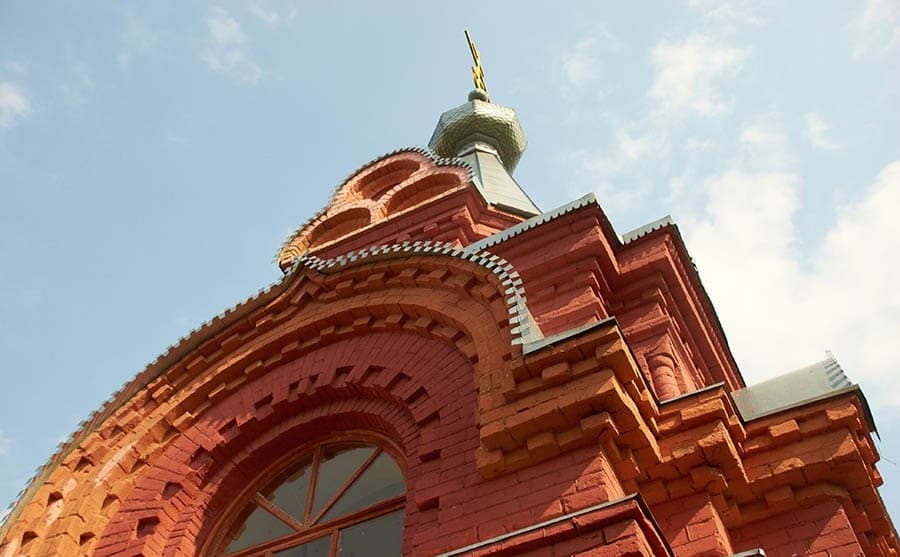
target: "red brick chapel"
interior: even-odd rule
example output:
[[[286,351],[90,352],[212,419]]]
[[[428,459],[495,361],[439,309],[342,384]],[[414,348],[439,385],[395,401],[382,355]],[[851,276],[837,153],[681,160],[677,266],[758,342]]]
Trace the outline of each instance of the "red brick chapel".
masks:
[[[898,539],[879,495],[873,421],[864,398],[832,357],[758,385],[746,386],[677,226],[668,217],[618,236],[592,194],[548,212],[538,208],[511,175],[526,145],[515,111],[491,102],[485,90],[475,89],[465,103],[442,114],[428,147],[399,149],[367,163],[336,188],[330,203],[287,239],[277,256],[283,279],[193,331],[144,369],[89,418],[34,477],[0,529],[0,557],[27,556],[434,556],[561,556],[898,555]]]

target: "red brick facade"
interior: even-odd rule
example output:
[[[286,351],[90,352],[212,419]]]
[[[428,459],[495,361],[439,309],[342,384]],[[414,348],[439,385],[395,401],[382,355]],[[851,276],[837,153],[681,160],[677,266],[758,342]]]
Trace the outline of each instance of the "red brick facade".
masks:
[[[200,328],[148,367],[87,422],[28,489],[1,532],[0,556],[29,555],[208,555],[253,488],[306,446],[338,435],[374,440],[397,458],[407,482],[403,552],[409,555],[636,555],[725,556],[762,547],[770,555],[897,555],[898,541],[876,489],[881,482],[863,400],[849,392],[750,421],[743,420],[729,393],[744,386],[715,315],[674,225],[666,224],[623,244],[596,203],[590,198],[528,221],[487,205],[472,185],[467,168],[412,149],[389,155],[360,170],[336,192],[332,204],[284,244],[279,260],[285,279]]]

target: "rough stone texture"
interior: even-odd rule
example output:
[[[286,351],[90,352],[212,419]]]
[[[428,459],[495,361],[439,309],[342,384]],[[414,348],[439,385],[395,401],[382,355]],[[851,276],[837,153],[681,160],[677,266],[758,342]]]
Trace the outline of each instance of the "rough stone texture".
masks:
[[[744,384],[675,226],[667,224],[623,245],[596,204],[588,204],[488,245],[491,254],[463,248],[519,221],[485,207],[466,180],[466,169],[442,166],[420,152],[405,152],[386,157],[361,170],[338,191],[334,202],[287,244],[280,263],[288,272],[281,283],[196,331],[130,383],[64,447],[22,499],[0,533],[0,557],[59,555],[214,555],[218,539],[252,490],[302,447],[337,434],[381,443],[401,464],[407,483],[405,555],[435,555],[516,532],[471,554],[720,556],[761,546],[771,555],[898,555],[898,540],[876,490],[881,481],[874,464],[878,460],[859,399],[850,392],[745,424],[728,394]],[[523,336],[524,316],[531,315],[543,335],[561,335],[537,348]],[[601,503],[621,501],[601,511],[577,514]],[[607,319],[574,335],[565,332]]]

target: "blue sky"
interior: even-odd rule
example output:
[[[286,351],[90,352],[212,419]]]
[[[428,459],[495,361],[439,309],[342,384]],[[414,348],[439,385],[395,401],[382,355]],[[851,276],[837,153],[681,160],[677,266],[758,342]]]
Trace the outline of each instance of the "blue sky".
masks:
[[[887,505],[900,517],[900,384],[896,379],[900,350],[900,75],[900,1],[803,2],[572,3],[563,5],[473,2],[400,4],[244,1],[221,3],[23,2],[0,5],[0,488],[0,509],[5,507],[64,437],[111,393],[189,330],[279,278],[272,256],[287,234],[325,204],[332,189],[361,164],[397,147],[426,144],[441,111],[462,103],[471,85],[463,28],[469,27],[480,48],[493,101],[517,108],[530,143],[515,176],[545,211],[594,190],[620,233],[669,213],[678,221],[748,383],[822,359],[831,349],[851,379],[863,385],[880,428]]]

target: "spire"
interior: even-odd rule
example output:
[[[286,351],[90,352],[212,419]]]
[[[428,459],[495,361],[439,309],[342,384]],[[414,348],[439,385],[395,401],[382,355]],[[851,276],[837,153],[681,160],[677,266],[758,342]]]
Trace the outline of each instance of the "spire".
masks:
[[[541,214],[540,210],[522,189],[511,175],[527,145],[524,132],[514,110],[491,102],[484,79],[484,73],[478,50],[467,30],[466,37],[475,63],[471,70],[476,88],[468,94],[468,102],[442,113],[428,146],[440,156],[462,158],[473,168],[475,184],[488,203],[509,211],[527,216]]]

